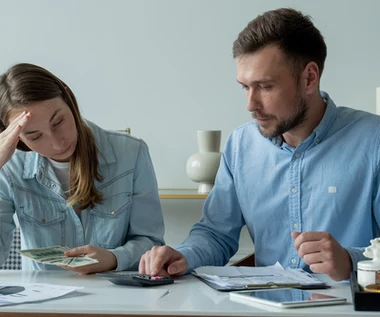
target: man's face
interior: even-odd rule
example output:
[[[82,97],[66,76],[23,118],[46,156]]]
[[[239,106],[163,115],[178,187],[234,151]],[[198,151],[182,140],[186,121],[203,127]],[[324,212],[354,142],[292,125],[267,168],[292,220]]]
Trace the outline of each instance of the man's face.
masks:
[[[31,117],[25,127],[20,134],[20,139],[32,150],[43,156],[50,158],[56,161],[68,161],[75,151],[77,142],[77,131],[73,115],[69,107],[60,96],[49,100],[34,102],[20,109],[12,111],[10,115],[9,121],[14,120],[21,112],[25,111],[30,113]]]
[[[306,119],[308,112],[308,106],[306,93],[298,83],[292,72],[292,68],[279,48],[274,45],[270,45],[254,53],[241,56],[236,59],[237,69],[237,80],[242,86],[246,93],[247,103],[247,109],[252,113],[252,117],[257,120],[262,135],[266,137],[277,137],[301,125]]]

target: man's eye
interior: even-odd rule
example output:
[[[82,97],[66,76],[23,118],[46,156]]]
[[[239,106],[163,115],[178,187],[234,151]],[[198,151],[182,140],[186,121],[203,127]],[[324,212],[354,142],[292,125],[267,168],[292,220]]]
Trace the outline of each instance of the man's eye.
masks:
[[[243,90],[247,90],[248,88],[249,87],[245,85],[241,85]]]
[[[270,85],[261,85],[260,88],[261,89],[267,90],[272,88],[272,86]]]

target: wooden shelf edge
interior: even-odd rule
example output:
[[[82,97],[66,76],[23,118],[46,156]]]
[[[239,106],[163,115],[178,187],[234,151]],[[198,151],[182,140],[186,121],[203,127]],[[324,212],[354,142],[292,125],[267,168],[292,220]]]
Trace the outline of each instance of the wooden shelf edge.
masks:
[[[206,199],[208,195],[206,194],[159,194],[160,199]]]
[[[162,199],[206,199],[208,196],[208,194],[201,194],[197,193],[197,189],[177,188],[160,188],[159,191],[159,198]],[[170,191],[165,193],[160,193],[160,189],[162,191]],[[186,193],[186,191],[190,191],[190,193]]]

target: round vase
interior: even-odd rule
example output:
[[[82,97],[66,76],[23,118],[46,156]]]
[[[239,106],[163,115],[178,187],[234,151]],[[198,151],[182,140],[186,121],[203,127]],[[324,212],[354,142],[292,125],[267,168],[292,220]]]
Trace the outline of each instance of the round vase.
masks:
[[[191,155],[187,162],[186,169],[188,177],[195,182],[199,182],[198,193],[209,193],[214,185],[215,179],[220,162],[221,154],[220,150],[221,134],[220,130],[213,131],[211,130],[198,130],[197,133],[199,152]]]

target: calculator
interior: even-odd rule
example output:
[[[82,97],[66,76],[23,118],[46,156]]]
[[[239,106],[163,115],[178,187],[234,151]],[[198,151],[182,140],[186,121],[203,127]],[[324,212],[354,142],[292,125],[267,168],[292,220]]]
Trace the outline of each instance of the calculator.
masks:
[[[117,285],[140,286],[144,287],[149,286],[154,286],[171,284],[175,281],[172,277],[168,276],[153,276],[145,274],[139,274],[138,272],[124,271],[110,271],[102,273],[97,273],[96,276],[104,278]]]

